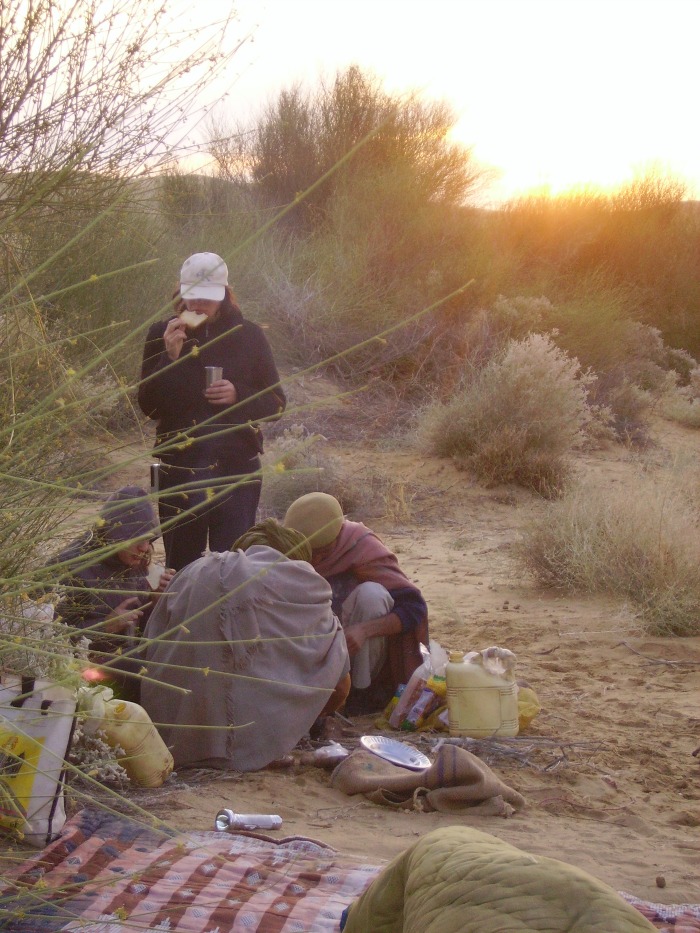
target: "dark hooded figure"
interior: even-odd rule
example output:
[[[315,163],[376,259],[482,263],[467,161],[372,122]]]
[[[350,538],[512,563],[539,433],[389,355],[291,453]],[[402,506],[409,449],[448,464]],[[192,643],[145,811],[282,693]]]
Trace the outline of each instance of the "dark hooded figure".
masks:
[[[134,646],[134,637],[139,636],[155,599],[165,588],[175,572],[167,570],[162,573],[155,589],[151,588],[147,575],[152,556],[152,541],[160,535],[157,518],[145,490],[136,486],[127,486],[112,494],[103,506],[92,529],[68,546],[49,566],[65,593],[56,608],[56,617],[90,639],[90,659],[114,672],[116,683],[124,687],[123,694],[136,699],[138,692],[138,681],[124,672],[136,672],[141,664],[132,658],[120,658],[121,654]]]

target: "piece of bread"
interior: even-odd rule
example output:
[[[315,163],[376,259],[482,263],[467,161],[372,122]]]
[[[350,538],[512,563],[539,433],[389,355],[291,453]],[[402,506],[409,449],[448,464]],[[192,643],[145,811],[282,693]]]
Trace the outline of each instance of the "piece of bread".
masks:
[[[207,315],[189,310],[186,309],[180,313],[179,317],[185,324],[188,329],[194,330],[203,324],[207,319]]]

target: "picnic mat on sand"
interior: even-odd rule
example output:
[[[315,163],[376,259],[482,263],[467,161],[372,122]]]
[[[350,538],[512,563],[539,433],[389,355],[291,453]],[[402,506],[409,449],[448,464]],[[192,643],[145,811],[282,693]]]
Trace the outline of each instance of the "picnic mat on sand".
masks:
[[[84,933],[118,933],[122,931],[155,930],[188,933],[312,933],[338,930],[342,910],[362,893],[382,868],[342,857],[324,844],[298,836],[277,840],[262,835],[206,832],[168,835],[144,827],[127,818],[93,809],[84,809],[67,822],[59,839],[35,856],[3,875],[0,891],[0,929],[9,933],[56,933],[63,930]],[[697,933],[700,929],[700,910],[697,905],[671,906],[647,903],[629,895],[622,895],[665,933]]]
[[[174,931],[181,933],[321,933],[338,930],[342,910],[361,894],[381,868],[342,858],[332,848],[300,836],[277,840],[262,835],[205,832],[165,835],[127,818],[93,809],[84,809],[66,823],[61,837],[37,856],[2,876],[0,895],[0,930],[10,933],[55,933],[62,930],[89,933],[147,930]]]

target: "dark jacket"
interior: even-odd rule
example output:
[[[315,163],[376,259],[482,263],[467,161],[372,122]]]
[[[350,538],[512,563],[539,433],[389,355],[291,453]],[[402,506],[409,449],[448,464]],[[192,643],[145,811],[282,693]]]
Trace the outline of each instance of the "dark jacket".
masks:
[[[143,570],[127,567],[115,555],[99,558],[100,542],[93,537],[82,542],[82,548],[69,548],[60,555],[59,561],[69,561],[76,569],[66,572],[60,581],[65,590],[65,594],[56,608],[56,616],[60,621],[77,629],[96,629],[86,633],[91,642],[90,649],[92,653],[111,654],[124,645],[124,638],[106,633],[100,635],[99,626],[116,607],[130,596],[141,596],[145,607],[151,589]],[[142,618],[141,628],[147,619]]]
[[[51,562],[50,568],[55,574],[56,580],[64,589],[64,595],[56,608],[56,614],[62,622],[78,629],[87,629],[97,626],[97,631],[87,633],[93,652],[112,653],[124,644],[123,640],[108,633],[99,634],[99,626],[116,607],[131,595],[142,596],[145,604],[151,589],[146,576],[146,568],[130,568],[116,556],[115,547],[139,539],[156,537],[159,533],[157,518],[144,490],[134,486],[121,489],[110,497],[102,508],[94,529],[72,543]]]
[[[237,307],[225,300],[216,319],[189,333],[179,358],[173,362],[166,353],[163,337],[168,321],[160,321],[150,327],[145,345],[138,398],[142,412],[157,421],[156,455],[166,462],[178,461],[185,442],[192,437],[200,448],[205,444],[207,451],[238,455],[245,460],[262,452],[262,435],[256,423],[278,417],[284,410],[286,401],[272,353],[263,331],[259,326],[245,319]],[[205,369],[209,365],[222,366],[224,377],[234,384],[238,398],[237,404],[223,411],[204,399]],[[225,430],[233,425],[245,426],[235,430]]]

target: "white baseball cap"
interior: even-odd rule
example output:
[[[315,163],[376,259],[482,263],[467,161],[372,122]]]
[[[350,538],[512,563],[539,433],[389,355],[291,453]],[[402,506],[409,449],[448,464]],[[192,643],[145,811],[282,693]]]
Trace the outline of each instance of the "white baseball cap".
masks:
[[[221,302],[225,296],[225,287],[228,283],[228,271],[226,263],[219,255],[209,252],[192,254],[183,264],[180,274],[180,294],[183,299],[208,299]]]

